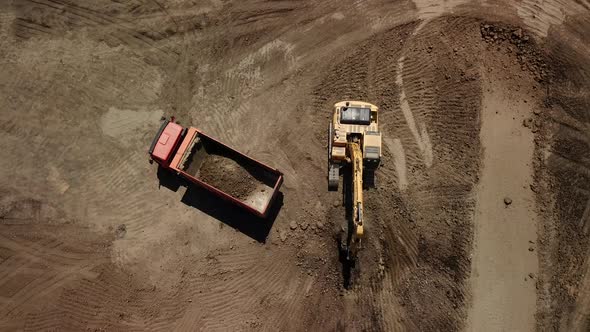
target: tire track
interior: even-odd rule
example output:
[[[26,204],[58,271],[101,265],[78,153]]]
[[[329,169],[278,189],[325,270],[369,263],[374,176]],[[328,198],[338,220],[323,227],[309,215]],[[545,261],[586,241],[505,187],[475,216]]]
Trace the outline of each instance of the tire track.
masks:
[[[251,102],[256,92],[266,85],[271,83],[267,77],[268,64],[273,62],[285,64],[289,71],[295,66],[296,61],[292,53],[293,46],[283,41],[277,39],[267,43],[245,57],[236,64],[228,64],[229,68],[225,70],[223,77],[215,79],[212,84],[208,84],[202,88],[204,92],[201,98],[206,105],[211,105],[213,109],[206,108],[191,115],[194,123],[206,123],[205,130],[227,142],[238,146],[246,141],[249,135],[245,135],[242,129],[246,126],[254,126],[260,122],[260,116],[255,112],[260,106]],[[218,98],[219,93],[228,97]]]
[[[557,26],[562,24],[565,18],[566,13],[564,12],[564,8],[568,8],[568,6],[558,0],[547,1],[531,0],[526,0],[516,5],[517,13],[527,27],[537,35],[541,37],[547,37],[547,34],[551,26]]]
[[[216,280],[208,277],[197,284],[203,282],[199,288],[209,290],[201,295],[196,294],[188,295],[198,301],[199,305],[186,312],[183,319],[178,322],[175,329],[193,329],[198,326],[206,330],[231,329],[239,328],[244,316],[257,314],[253,312],[241,312],[241,308],[255,308],[260,298],[275,297],[282,292],[284,285],[288,285],[287,281],[291,276],[289,271],[285,269],[283,264],[278,264],[274,261],[262,260],[244,270],[240,269],[235,270],[234,259],[233,255],[222,255],[214,270],[216,274],[227,275],[227,280]],[[209,317],[206,313],[215,313],[215,317],[222,316],[226,318],[222,321]],[[252,256],[260,255],[260,250],[255,250]]]
[[[47,36],[54,37],[58,35],[49,27],[43,24],[39,24],[29,19],[21,18],[17,18],[14,22],[15,29],[15,33],[18,38],[27,39],[34,37],[42,38]]]
[[[13,299],[9,305],[0,309],[0,316],[10,316],[8,315],[22,316],[24,311],[28,309],[23,307],[36,298],[40,299],[49,294],[63,287],[63,285],[77,278],[78,274],[88,270],[93,266],[81,266],[74,269],[68,269],[64,271],[44,274],[43,276],[30,283],[24,288],[17,292],[12,298]]]
[[[158,51],[159,55],[172,59],[176,57],[170,51],[163,49],[156,45],[153,39],[147,37],[137,31],[135,26],[130,22],[125,21],[106,15],[94,10],[70,3],[53,0],[26,0],[39,6],[51,9],[66,17],[69,17],[75,20],[79,20],[87,24],[87,26],[114,26],[121,35],[114,34],[113,37],[117,38],[124,44],[141,48],[143,45],[149,49]]]
[[[0,305],[0,317],[6,318],[8,322],[15,322],[15,319],[22,319],[22,324],[18,324],[26,329],[30,326],[28,319],[23,319],[45,306],[47,299],[54,297],[60,293],[68,285],[81,278],[91,278],[96,276],[90,271],[96,266],[106,261],[105,256],[97,251],[93,243],[86,243],[85,247],[80,247],[81,243],[73,241],[67,225],[48,226],[26,224],[17,226],[2,226],[0,237],[3,243],[12,253],[11,259],[18,264],[7,269],[0,279],[0,288],[12,284],[8,300]],[[75,235],[81,236],[78,228]],[[3,234],[11,234],[9,238]]]
[[[400,103],[402,112],[410,130],[422,155],[423,161],[427,167],[432,166],[433,158],[432,145],[426,126],[422,123],[420,123],[420,131],[418,128],[405,93],[403,86],[403,69],[404,57],[402,56],[398,61],[398,76],[396,82],[400,87],[401,91],[400,96]]]
[[[3,269],[0,269],[0,282],[5,282],[5,279],[9,278],[10,275],[22,268],[26,266],[29,262],[28,260],[19,255],[14,254],[1,263],[0,266]]]
[[[586,35],[580,32],[588,27],[588,20],[571,16],[558,27],[552,27],[546,40],[548,57],[555,71],[555,81],[548,85],[549,111],[541,118],[550,125],[545,128],[551,128],[548,135],[552,135],[553,139],[543,147],[537,147],[536,153],[546,156],[542,162],[547,167],[539,169],[536,175],[541,178],[548,177],[552,187],[551,193],[536,192],[537,199],[545,205],[547,201],[553,203],[555,216],[543,221],[544,232],[539,235],[542,239],[549,239],[541,264],[549,267],[542,270],[540,280],[544,281],[542,306],[538,309],[543,319],[538,321],[537,326],[551,326],[556,329],[581,330],[588,329],[588,315],[584,313],[585,303],[583,299],[588,283],[588,277],[584,275],[588,260],[588,240],[584,233],[586,213],[589,197],[590,169],[587,151],[590,146],[588,132],[590,117],[587,112],[588,96],[584,87],[588,84],[589,75],[584,64],[588,62]],[[545,154],[548,149],[550,155]]]
[[[146,206],[145,202],[152,201],[153,189],[154,184],[150,185],[151,180],[142,175],[142,170],[148,167],[144,165],[138,166],[138,163],[142,163],[145,159],[145,155],[140,150],[128,155],[118,155],[115,159],[109,158],[103,162],[97,162],[94,167],[86,172],[86,186],[79,188],[81,199],[87,206],[87,216],[92,218],[96,222],[105,225],[113,225],[126,224],[127,230],[138,234],[142,231],[152,226],[159,221],[158,212],[165,207],[166,202],[157,202]],[[140,181],[135,180],[138,178],[145,178]]]
[[[585,277],[583,278],[579,287],[576,303],[569,318],[567,326],[562,326],[559,328],[570,329],[574,329],[577,331],[584,331],[590,329],[590,322],[588,318],[588,314],[590,311],[590,296],[589,298],[590,290],[590,260],[586,260],[585,267],[583,268]],[[590,199],[586,208],[588,211],[590,204]]]
[[[40,245],[21,239],[17,242],[0,234],[0,239],[2,239],[4,245],[13,251],[28,258],[30,261],[46,261],[50,263],[68,265],[74,265],[86,259],[86,255],[74,254],[66,253],[60,250],[52,250],[53,248],[45,246],[41,243]]]

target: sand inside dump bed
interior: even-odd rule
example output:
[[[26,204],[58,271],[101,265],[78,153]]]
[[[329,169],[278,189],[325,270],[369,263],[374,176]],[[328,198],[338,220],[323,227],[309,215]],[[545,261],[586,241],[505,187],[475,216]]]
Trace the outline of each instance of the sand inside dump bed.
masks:
[[[239,199],[243,200],[250,196],[253,192],[257,190],[260,185],[264,185],[250,174],[247,169],[243,167],[235,161],[222,155],[209,154],[205,159],[197,175],[198,178],[207,183]]]
[[[199,136],[195,141],[190,154],[186,162],[185,172],[202,181],[228,194],[261,212],[265,210],[272,196],[274,186],[278,180],[278,176],[250,159],[216,142],[205,136]]]

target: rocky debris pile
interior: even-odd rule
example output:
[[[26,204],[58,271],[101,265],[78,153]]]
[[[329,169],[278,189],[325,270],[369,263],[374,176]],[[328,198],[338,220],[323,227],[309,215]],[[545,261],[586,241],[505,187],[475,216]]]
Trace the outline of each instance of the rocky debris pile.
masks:
[[[525,34],[521,28],[516,28],[504,27],[494,24],[489,24],[481,23],[480,29],[482,36],[487,42],[492,42],[497,41],[508,40],[515,44],[523,44],[529,42],[530,38],[529,36]]]
[[[531,37],[524,32],[522,28],[508,26],[500,24],[482,23],[480,26],[480,30],[483,40],[490,44],[508,42],[514,46],[514,49],[510,50],[515,52],[518,60],[522,68],[530,71],[538,82],[545,82],[550,80],[550,73],[546,62],[543,55],[537,50]]]

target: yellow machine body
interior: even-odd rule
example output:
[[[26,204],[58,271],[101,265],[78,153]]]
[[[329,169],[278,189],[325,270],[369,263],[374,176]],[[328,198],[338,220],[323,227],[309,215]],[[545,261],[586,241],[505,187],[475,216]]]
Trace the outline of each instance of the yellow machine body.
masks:
[[[373,175],[380,162],[381,154],[381,134],[378,127],[378,107],[370,103],[359,101],[343,101],[335,104],[332,122],[330,122],[328,152],[328,185],[330,190],[338,190],[340,170],[342,166],[351,165],[344,168],[352,172],[351,182],[352,200],[352,222],[349,228],[345,246],[348,259],[354,259],[364,233],[363,206],[363,182],[366,174]]]

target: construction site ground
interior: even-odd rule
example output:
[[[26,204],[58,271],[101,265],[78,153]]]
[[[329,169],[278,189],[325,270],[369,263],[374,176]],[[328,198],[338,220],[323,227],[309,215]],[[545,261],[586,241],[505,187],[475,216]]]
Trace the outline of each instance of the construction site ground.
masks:
[[[287,1],[173,0],[3,0],[0,5],[0,331],[458,331],[589,331],[590,325],[590,2],[586,0],[398,0]],[[186,187],[148,161],[147,150],[164,116],[175,116],[183,126],[192,125],[284,173],[284,183],[270,219],[265,223],[196,188]],[[337,236],[347,217],[341,193],[327,191],[327,130],[335,101],[360,99],[379,106],[383,146],[382,162],[376,173],[376,188],[365,190],[366,235],[349,290],[344,287],[345,272],[339,259]]]

